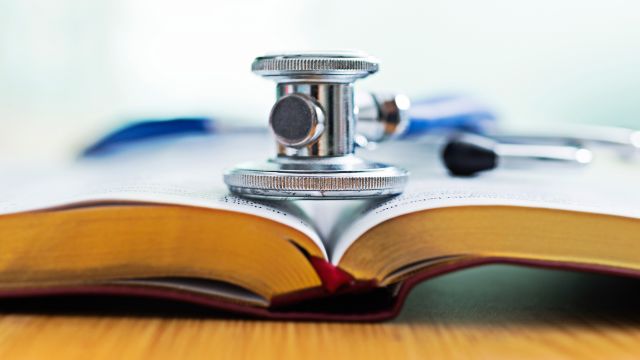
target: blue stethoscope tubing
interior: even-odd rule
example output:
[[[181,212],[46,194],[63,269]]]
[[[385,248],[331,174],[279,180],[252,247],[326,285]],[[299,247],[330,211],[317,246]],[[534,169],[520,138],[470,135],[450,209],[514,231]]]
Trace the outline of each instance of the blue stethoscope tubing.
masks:
[[[409,122],[402,134],[398,134],[398,138],[414,138],[428,133],[457,131],[485,134],[495,127],[497,117],[494,111],[485,105],[467,96],[451,95],[427,98],[413,102],[409,114]],[[195,135],[204,135],[228,132],[238,132],[250,130],[259,131],[266,131],[265,127],[230,127],[214,119],[207,117],[184,117],[180,118],[135,120],[106,135],[84,149],[81,157],[93,157],[107,154],[115,149],[157,139]]]

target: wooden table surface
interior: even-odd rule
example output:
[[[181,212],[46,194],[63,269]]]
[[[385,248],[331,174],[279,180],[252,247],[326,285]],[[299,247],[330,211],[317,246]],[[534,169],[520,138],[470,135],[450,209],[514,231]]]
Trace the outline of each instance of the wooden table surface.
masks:
[[[640,280],[502,266],[487,266],[444,276],[423,284],[415,290],[398,320],[382,323],[326,323],[259,321],[231,318],[190,307],[134,301],[89,299],[46,301],[0,301],[0,359],[28,358],[33,359],[103,359],[126,358],[136,359],[193,358],[300,358],[311,359],[368,358],[498,358],[576,358],[611,359],[640,357]]]

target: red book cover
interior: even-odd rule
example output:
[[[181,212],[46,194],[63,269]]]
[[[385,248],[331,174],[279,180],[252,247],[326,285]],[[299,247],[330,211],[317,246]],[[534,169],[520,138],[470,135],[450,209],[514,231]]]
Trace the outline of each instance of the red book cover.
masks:
[[[380,321],[394,318],[401,310],[405,300],[415,286],[422,282],[443,274],[467,268],[489,264],[507,264],[601,273],[621,276],[640,277],[640,273],[632,270],[586,264],[504,258],[475,258],[452,262],[444,265],[424,269],[413,274],[405,280],[394,286],[388,287],[379,287],[373,282],[356,281],[352,276],[322,259],[315,258],[312,262],[323,281],[323,287],[290,294],[273,299],[271,306],[267,308],[257,307],[190,292],[148,286],[116,285],[95,285],[1,290],[0,298],[51,297],[81,295],[150,298],[178,301],[211,308],[238,315],[266,319],[339,321]]]

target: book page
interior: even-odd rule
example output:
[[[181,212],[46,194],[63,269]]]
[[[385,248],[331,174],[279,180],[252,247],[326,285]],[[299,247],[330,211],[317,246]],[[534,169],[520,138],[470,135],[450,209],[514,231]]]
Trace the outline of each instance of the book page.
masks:
[[[130,285],[148,287],[165,288],[173,290],[186,291],[192,293],[203,294],[208,296],[220,298],[254,306],[269,307],[269,301],[261,296],[243,288],[227,283],[219,281],[194,278],[147,278],[143,279],[127,279],[112,281],[105,283],[109,285]]]
[[[589,166],[584,168],[556,168],[543,165],[528,169],[512,169],[498,170],[469,178],[451,178],[441,167],[424,164],[405,164],[413,173],[407,189],[404,194],[393,198],[368,202],[362,205],[336,227],[326,242],[332,263],[337,264],[353,242],[370,229],[383,222],[405,214],[429,209],[460,206],[514,206],[544,208],[577,211],[640,218],[640,163],[624,163],[610,157],[602,156]]]
[[[230,195],[222,179],[223,170],[237,162],[265,152],[261,147],[267,141],[250,141],[251,146],[238,146],[241,142],[231,137],[210,137],[179,138],[170,144],[156,144],[147,149],[143,146],[121,153],[98,159],[80,160],[61,169],[41,171],[24,169],[13,171],[6,167],[0,175],[0,215],[51,209],[128,203],[181,205],[231,211],[254,215],[287,225],[303,233],[310,238],[324,251],[324,247],[316,230],[304,213],[293,201],[257,201]]]

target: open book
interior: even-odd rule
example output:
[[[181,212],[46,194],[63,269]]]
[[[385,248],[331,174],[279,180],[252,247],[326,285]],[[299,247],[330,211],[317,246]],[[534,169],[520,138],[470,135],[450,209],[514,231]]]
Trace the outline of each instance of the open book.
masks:
[[[397,162],[413,172],[407,191],[399,197],[364,201],[254,201],[229,195],[221,181],[221,169],[238,161],[264,156],[270,139],[245,137],[188,138],[94,160],[84,160],[57,171],[3,171],[0,176],[0,296],[13,297],[85,294],[166,298],[214,307],[236,313],[275,318],[378,320],[395,316],[411,288],[425,279],[461,268],[499,262],[623,274],[640,275],[640,172],[636,165],[625,165],[604,159],[584,170],[552,169],[503,170],[471,179],[451,179],[435,162],[428,144],[390,144],[369,156]]]

